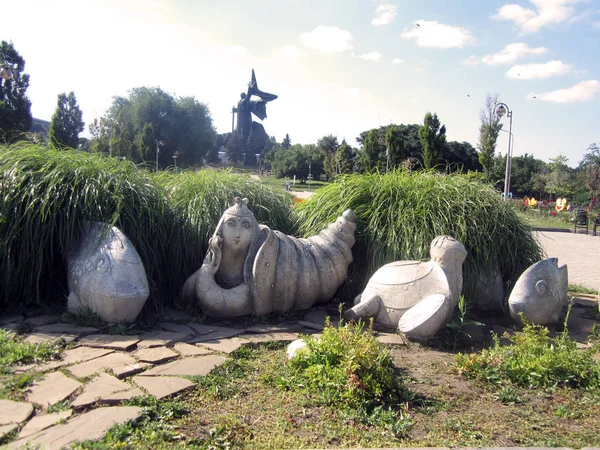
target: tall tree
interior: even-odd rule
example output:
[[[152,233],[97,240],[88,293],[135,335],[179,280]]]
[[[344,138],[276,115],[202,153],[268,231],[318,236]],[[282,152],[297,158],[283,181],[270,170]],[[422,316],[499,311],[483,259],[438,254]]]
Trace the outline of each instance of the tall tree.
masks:
[[[75,149],[79,147],[79,135],[84,129],[84,123],[82,119],[82,112],[78,106],[73,90],[68,95],[65,93],[59,93],[57,106],[51,120],[49,130],[49,140],[52,145],[58,147],[67,147]]]
[[[317,146],[324,151],[324,155],[323,169],[325,175],[328,181],[332,179],[338,174],[337,170],[335,158],[335,154],[339,144],[336,136],[331,135],[327,135],[317,140]]]
[[[567,165],[568,159],[565,155],[559,155],[556,157],[551,159],[549,164],[550,172],[546,182],[545,188],[546,192],[550,194],[550,199],[557,194],[564,195],[570,195],[572,191],[571,190],[569,181],[570,177],[570,171]]]
[[[339,174],[351,173],[353,169],[353,165],[354,153],[352,147],[347,144],[344,139],[341,144],[337,149],[335,157],[336,171]]]
[[[15,49],[12,43],[2,41],[0,44],[0,66],[5,67],[4,73],[8,79],[0,76],[0,142],[11,143],[21,138],[31,127],[32,122],[31,107],[31,103],[26,94],[27,89],[29,85],[29,75],[24,73],[25,65],[25,61]]]
[[[365,170],[369,172],[377,169],[380,156],[381,150],[383,146],[380,144],[380,140],[377,129],[372,129],[368,134],[364,142],[364,151],[362,154],[362,164]]]
[[[244,152],[244,139],[235,129],[229,137],[225,145],[226,149],[227,149],[226,154],[230,162],[235,163],[242,161]]]
[[[419,136],[423,149],[423,160],[424,168],[428,169],[434,167],[437,163],[441,155],[446,142],[446,129],[445,125],[441,125],[440,121],[436,113],[432,114],[428,112],[425,116],[423,125],[419,129]]]
[[[490,180],[493,163],[493,159],[496,147],[497,139],[502,126],[500,122],[500,118],[496,113],[495,106],[498,102],[499,95],[495,92],[487,94],[484,108],[480,112],[480,119],[479,138],[477,146],[479,153],[479,161],[484,170],[486,180]]]
[[[396,125],[391,125],[388,129],[385,135],[386,151],[389,152],[389,159],[390,169],[400,166],[407,157],[409,155],[405,146],[404,137],[400,129]]]
[[[289,149],[291,145],[291,140],[289,136],[290,135],[286,133],[285,137],[281,145],[281,147],[285,150]]]

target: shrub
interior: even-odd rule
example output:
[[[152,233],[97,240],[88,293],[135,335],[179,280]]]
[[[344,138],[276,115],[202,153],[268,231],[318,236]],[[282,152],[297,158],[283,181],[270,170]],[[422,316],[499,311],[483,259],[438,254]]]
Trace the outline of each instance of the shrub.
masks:
[[[511,338],[512,345],[501,345],[498,337],[494,336],[495,346],[474,354],[457,354],[456,360],[459,373],[472,378],[476,378],[495,384],[510,382],[523,387],[543,388],[552,389],[559,386],[590,389],[600,393],[600,366],[592,359],[592,350],[578,350],[575,342],[570,339],[566,329],[554,339],[549,338],[548,329],[539,325],[526,324],[522,334]]]
[[[431,241],[438,235],[450,235],[466,246],[468,256],[463,267],[465,297],[469,300],[476,294],[478,277],[498,263],[505,281],[515,281],[524,270],[542,257],[542,250],[527,227],[491,186],[459,174],[443,175],[433,172],[412,172],[399,169],[385,174],[351,174],[339,178],[333,183],[318,190],[312,198],[298,205],[295,214],[301,234],[310,235],[320,230],[347,208],[353,209],[357,218],[356,244],[353,249],[354,262],[349,269],[349,282],[343,286],[341,293],[348,302],[362,291],[371,275],[381,266],[392,261],[428,259]]]
[[[321,337],[303,336],[307,344],[308,352],[302,352],[290,360],[278,383],[283,388],[303,391],[314,403],[329,405],[356,410],[366,407],[373,411],[377,406],[395,406],[407,399],[407,392],[396,373],[388,350],[374,338],[371,330],[364,331],[362,323],[355,324],[349,323],[335,327],[327,322]]]

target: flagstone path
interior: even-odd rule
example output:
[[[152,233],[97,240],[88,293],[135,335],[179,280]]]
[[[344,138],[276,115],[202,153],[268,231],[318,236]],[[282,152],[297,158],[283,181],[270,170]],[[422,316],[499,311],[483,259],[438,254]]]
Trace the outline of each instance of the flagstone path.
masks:
[[[14,367],[14,373],[34,372],[42,374],[28,389],[24,401],[0,400],[0,443],[8,434],[14,440],[2,448],[12,449],[21,448],[59,449],[78,441],[101,439],[112,426],[139,418],[143,408],[128,406],[119,406],[123,400],[150,395],[162,400],[196,385],[189,377],[204,376],[227,361],[227,355],[244,345],[258,342],[281,341],[293,341],[302,333],[312,333],[323,328],[328,312],[319,308],[308,311],[303,320],[283,325],[257,325],[247,328],[232,328],[189,322],[184,313],[169,311],[159,330],[134,336],[125,336],[101,334],[98,329],[59,322],[59,317],[45,315],[24,319],[22,315],[0,318],[0,327],[14,331],[24,322],[35,328],[24,340],[35,344],[60,339],[66,342],[73,342],[73,347],[64,351],[61,360]],[[379,332],[378,339],[385,343],[402,344],[401,336]],[[48,408],[57,404],[68,404],[68,409],[48,414]]]

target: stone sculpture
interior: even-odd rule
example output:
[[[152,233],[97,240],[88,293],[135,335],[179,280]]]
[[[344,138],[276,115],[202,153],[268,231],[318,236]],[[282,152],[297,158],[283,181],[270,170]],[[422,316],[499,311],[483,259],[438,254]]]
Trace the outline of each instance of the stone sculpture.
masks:
[[[374,324],[381,329],[400,329],[407,337],[417,340],[426,340],[432,337],[451,319],[453,311],[457,304],[462,290],[462,265],[468,253],[462,244],[449,236],[438,236],[432,242],[430,250],[431,261],[398,261],[383,266],[372,276],[362,294],[355,298],[353,307],[344,313],[345,318],[351,320],[374,318]]]
[[[564,317],[568,303],[568,272],[566,264],[558,268],[558,258],[549,258],[537,262],[528,268],[518,279],[510,295],[508,303],[511,319],[522,325],[521,312],[526,320],[536,325],[553,325],[559,323]]]
[[[247,200],[236,197],[234,206],[224,212],[209,243],[209,248],[201,268],[188,279],[183,286],[182,297],[189,301],[197,300],[202,309],[209,315],[220,316],[264,315],[272,312],[308,309],[315,304],[329,301],[346,278],[348,265],[353,261],[351,249],[354,243],[355,217],[351,210],[346,210],[341,216],[318,235],[305,239],[298,239],[258,224],[253,214],[247,207]]]
[[[91,310],[108,323],[127,322],[134,322],[144,305],[149,295],[148,282],[143,264],[135,248],[126,236],[117,228],[104,223],[94,222],[85,222],[81,237],[71,248],[67,255],[67,279],[69,292],[68,301],[68,312],[75,313],[82,310]]]

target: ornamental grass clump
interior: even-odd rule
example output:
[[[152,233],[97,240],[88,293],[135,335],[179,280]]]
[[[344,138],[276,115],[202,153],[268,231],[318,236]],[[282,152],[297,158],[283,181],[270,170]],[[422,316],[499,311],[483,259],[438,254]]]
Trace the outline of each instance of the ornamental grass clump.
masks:
[[[373,411],[383,406],[398,409],[407,399],[407,391],[394,368],[389,351],[375,339],[370,329],[365,331],[362,323],[349,323],[332,326],[328,321],[320,337],[302,336],[307,345],[307,351],[301,352],[289,361],[277,383],[280,387],[304,393],[310,402],[319,405],[328,405],[356,411],[366,409]]]
[[[336,182],[319,189],[311,199],[301,203],[294,212],[301,235],[310,235],[317,232],[348,208],[353,209],[357,219],[356,243],[353,248],[354,262],[349,268],[348,281],[340,292],[344,301],[349,302],[362,291],[371,275],[384,264],[400,260],[413,260],[430,259],[429,250],[432,240],[439,235],[450,235],[462,243],[469,253],[463,266],[464,286],[463,292],[468,302],[477,294],[478,280],[497,265],[505,282],[514,282],[524,270],[543,256],[542,249],[532,235],[530,227],[520,220],[514,210],[502,201],[498,192],[488,185],[459,174],[444,175],[431,171],[413,172],[399,169],[385,174],[351,174],[338,178]]]
[[[81,232],[85,221],[105,222],[119,227],[132,242],[144,263],[153,292],[161,291],[166,280],[164,265],[172,253],[168,237],[174,221],[162,192],[143,171],[130,162],[74,150],[60,150],[32,144],[18,144],[0,147],[0,252],[0,307],[9,305],[13,308],[21,308],[33,302],[56,302],[58,298],[65,299],[66,275],[65,253]]]
[[[510,338],[511,345],[502,345],[498,336],[494,336],[494,346],[479,353],[469,354],[457,354],[456,359],[458,371],[466,377],[480,379],[487,382],[500,385],[509,382],[522,387],[551,389],[562,387],[588,389],[600,394],[600,366],[593,358],[594,349],[579,350],[574,341],[570,339],[566,330],[553,339],[551,339],[547,328],[539,325],[526,324],[522,334]]]

